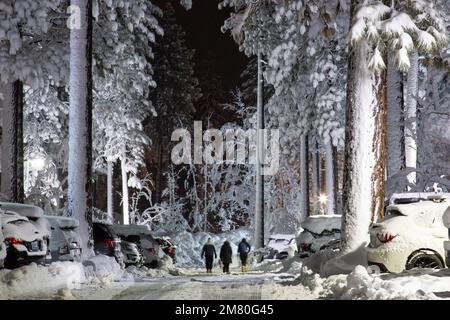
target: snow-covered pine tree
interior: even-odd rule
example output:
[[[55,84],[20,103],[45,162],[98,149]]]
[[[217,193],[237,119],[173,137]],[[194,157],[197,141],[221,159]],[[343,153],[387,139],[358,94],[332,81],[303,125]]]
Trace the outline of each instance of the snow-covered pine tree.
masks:
[[[365,240],[370,223],[383,215],[385,169],[386,165],[386,90],[385,72],[386,66],[383,50],[392,50],[398,67],[401,71],[407,71],[411,64],[407,53],[415,49],[427,53],[432,52],[446,41],[445,31],[437,15],[428,16],[408,14],[400,0],[397,7],[394,2],[390,2],[391,8],[380,1],[363,1],[353,0],[351,5],[352,15],[352,24],[349,37],[352,49],[350,60],[347,97],[346,162],[344,180],[344,209],[342,245],[344,252],[357,249]]]
[[[51,86],[45,89],[34,90],[30,88],[26,91],[25,99],[24,120],[25,124],[24,129],[25,159],[25,195],[27,200],[43,208],[49,214],[62,215],[66,207],[67,189],[68,117],[69,109],[64,87],[55,88]],[[33,161],[43,162],[37,166],[33,165]]]
[[[194,104],[200,96],[200,91],[198,81],[194,75],[194,51],[188,48],[186,44],[186,35],[182,28],[176,21],[174,7],[168,2],[163,9],[164,14],[160,22],[164,35],[157,38],[154,50],[154,80],[157,85],[157,89],[152,91],[150,97],[157,114],[156,118],[149,118],[145,126],[145,131],[153,142],[151,154],[156,161],[153,172],[155,190],[154,195],[155,202],[160,202],[163,189],[163,173],[168,170],[169,164],[167,157],[170,153],[170,141],[171,133],[182,125],[188,125],[193,122],[192,115],[195,110]]]
[[[97,151],[96,165],[106,167],[108,162],[121,161],[123,217],[122,222],[128,225],[136,217],[130,216],[129,205],[128,188],[141,188],[142,186],[137,176],[138,170],[144,163],[145,148],[150,144],[150,140],[145,133],[143,123],[148,117],[156,116],[155,110],[149,98],[150,92],[156,85],[153,79],[153,67],[151,62],[153,58],[153,46],[157,35],[162,35],[163,31],[159,25],[157,18],[162,15],[161,10],[149,1],[143,0],[134,0],[123,3],[105,2],[96,15],[95,33],[94,42],[107,45],[97,47],[96,55],[95,102],[96,139]]]
[[[3,132],[3,155],[2,160],[5,179],[2,179],[2,189],[11,200],[23,201],[23,137],[22,133],[23,91],[24,84],[36,88],[46,86],[52,81],[57,81],[61,79],[66,49],[58,37],[59,33],[58,28],[59,23],[53,19],[57,13],[61,0],[47,0],[39,2],[28,0],[19,1],[5,0],[2,4],[0,15],[3,22],[0,28],[0,70],[2,86],[5,98],[2,103],[5,116],[4,122],[8,121]]]
[[[343,45],[343,34],[348,27],[348,19],[345,19],[347,1],[288,1],[223,1],[221,5],[234,7],[235,11],[225,23],[224,30],[230,30],[233,36],[241,42],[240,48],[250,55],[256,55],[258,48],[262,47],[269,63],[265,75],[268,82],[275,87],[275,93],[268,102],[267,107],[270,126],[281,129],[281,137],[280,141],[283,152],[290,158],[290,164],[298,155],[300,137],[307,134],[343,146],[343,112],[339,112],[339,108],[343,109],[341,103],[345,94],[342,77],[345,72],[345,59],[339,56],[338,44]],[[341,61],[338,72],[326,61],[328,52],[335,54],[332,58],[334,64]],[[315,112],[318,104],[323,110]],[[332,82],[327,81],[330,74]],[[320,130],[314,130],[318,126]],[[307,176],[306,172],[301,176]]]

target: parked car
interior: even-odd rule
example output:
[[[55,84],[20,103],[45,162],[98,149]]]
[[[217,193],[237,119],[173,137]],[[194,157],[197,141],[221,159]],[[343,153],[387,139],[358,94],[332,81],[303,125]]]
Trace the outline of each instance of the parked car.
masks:
[[[155,237],[155,239],[158,243],[165,254],[171,257],[174,263],[176,262],[176,251],[177,247],[176,246],[169,237],[164,236],[162,237]]]
[[[121,243],[121,239],[114,232],[111,225],[95,222],[97,223],[93,223],[94,253],[114,257],[119,264],[124,265],[125,261],[124,255],[122,251]]]
[[[439,193],[439,194],[431,192],[407,192],[403,193],[394,193],[389,199],[385,201],[385,213],[389,205],[404,204],[414,203],[423,201],[427,201],[429,197],[435,196],[438,195],[444,196],[450,199],[450,193]]]
[[[275,234],[270,237],[266,247],[266,254],[264,255],[264,259],[277,259],[281,260],[285,259],[290,256],[294,256],[298,253],[297,242],[294,234]]]
[[[6,256],[4,262],[4,267],[8,269],[13,269],[19,266],[35,262],[40,263],[44,261],[48,251],[48,238],[26,217],[19,215],[18,213],[0,208],[0,213],[2,224],[2,231],[6,247]]]
[[[44,216],[44,211],[39,207],[33,205],[14,203],[4,202],[0,202],[0,208],[9,211],[14,212],[22,216],[27,217],[30,222],[42,233],[47,241],[47,246],[49,241],[50,235],[50,225],[48,221]]]
[[[144,265],[149,266],[157,266],[161,258],[164,254],[158,243],[152,235],[148,227],[144,226],[136,225],[118,225],[116,224],[111,227],[118,236],[125,241],[131,242],[137,244],[140,249],[143,256]]]
[[[445,196],[439,195],[429,196],[427,200],[405,204],[400,204],[388,206],[385,217],[378,223],[372,225],[370,231],[370,243],[367,249],[368,261],[370,265],[377,265],[382,271],[395,273],[414,268],[432,268],[439,269],[445,267],[445,260],[444,242],[448,237],[448,231],[443,222],[443,215],[450,206],[450,202]]]
[[[299,256],[303,258],[307,257],[314,253],[324,250],[329,249],[334,251],[339,250],[341,234],[341,215],[317,215],[308,217],[302,224],[303,231],[300,234],[297,240],[299,248]]]
[[[82,252],[81,245],[81,239],[78,233],[79,221],[76,219],[64,217],[52,216],[44,216],[49,221],[51,228],[51,233],[49,245],[50,257],[50,261],[80,261]]]
[[[133,265],[140,267],[144,264],[144,261],[143,256],[140,249],[137,244],[127,241],[121,239],[121,250],[124,256],[124,262],[126,267]]]

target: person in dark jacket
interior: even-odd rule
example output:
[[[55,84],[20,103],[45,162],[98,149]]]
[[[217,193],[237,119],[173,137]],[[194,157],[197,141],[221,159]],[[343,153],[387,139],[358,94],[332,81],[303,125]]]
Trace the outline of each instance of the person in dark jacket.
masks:
[[[214,258],[218,258],[217,257],[216,251],[211,238],[209,238],[207,242],[203,247],[202,253],[200,257],[205,258],[205,262],[207,273],[212,273],[212,269],[214,260]]]
[[[241,268],[242,272],[246,272],[248,271],[247,262],[248,255],[251,249],[251,247],[245,238],[239,243],[238,249],[238,253],[240,254],[241,263],[242,267]]]
[[[223,265],[223,272],[229,274],[230,272],[229,267],[232,262],[232,249],[229,242],[227,241],[225,241],[221,248],[220,253],[220,258]]]

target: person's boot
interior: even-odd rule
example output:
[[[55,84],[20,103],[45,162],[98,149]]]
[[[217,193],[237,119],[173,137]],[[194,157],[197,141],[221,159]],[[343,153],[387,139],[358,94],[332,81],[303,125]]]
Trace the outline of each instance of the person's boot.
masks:
[[[248,268],[246,264],[243,268],[245,273],[249,272],[248,271]]]
[[[244,270],[244,266],[241,266],[241,272],[244,273],[245,271]]]

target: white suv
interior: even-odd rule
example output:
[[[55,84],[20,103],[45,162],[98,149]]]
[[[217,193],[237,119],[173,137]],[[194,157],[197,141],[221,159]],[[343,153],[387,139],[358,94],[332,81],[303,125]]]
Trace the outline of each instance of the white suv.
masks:
[[[5,268],[12,269],[22,264],[26,264],[32,262],[43,262],[47,254],[48,246],[48,241],[45,234],[44,234],[26,217],[20,215],[15,212],[0,209],[0,213],[2,224],[2,230],[6,246],[6,255],[4,263]]]
[[[419,268],[432,268],[439,269],[445,267],[445,260],[444,242],[448,237],[448,231],[445,227],[443,221],[444,212],[448,211],[450,207],[450,202],[445,196],[439,195],[434,196],[430,196],[427,200],[405,204],[400,204],[388,206],[386,212],[386,216],[378,223],[372,225],[370,231],[370,245],[366,248],[367,252],[369,264],[379,266],[382,271],[396,272],[400,272],[406,269]]]

